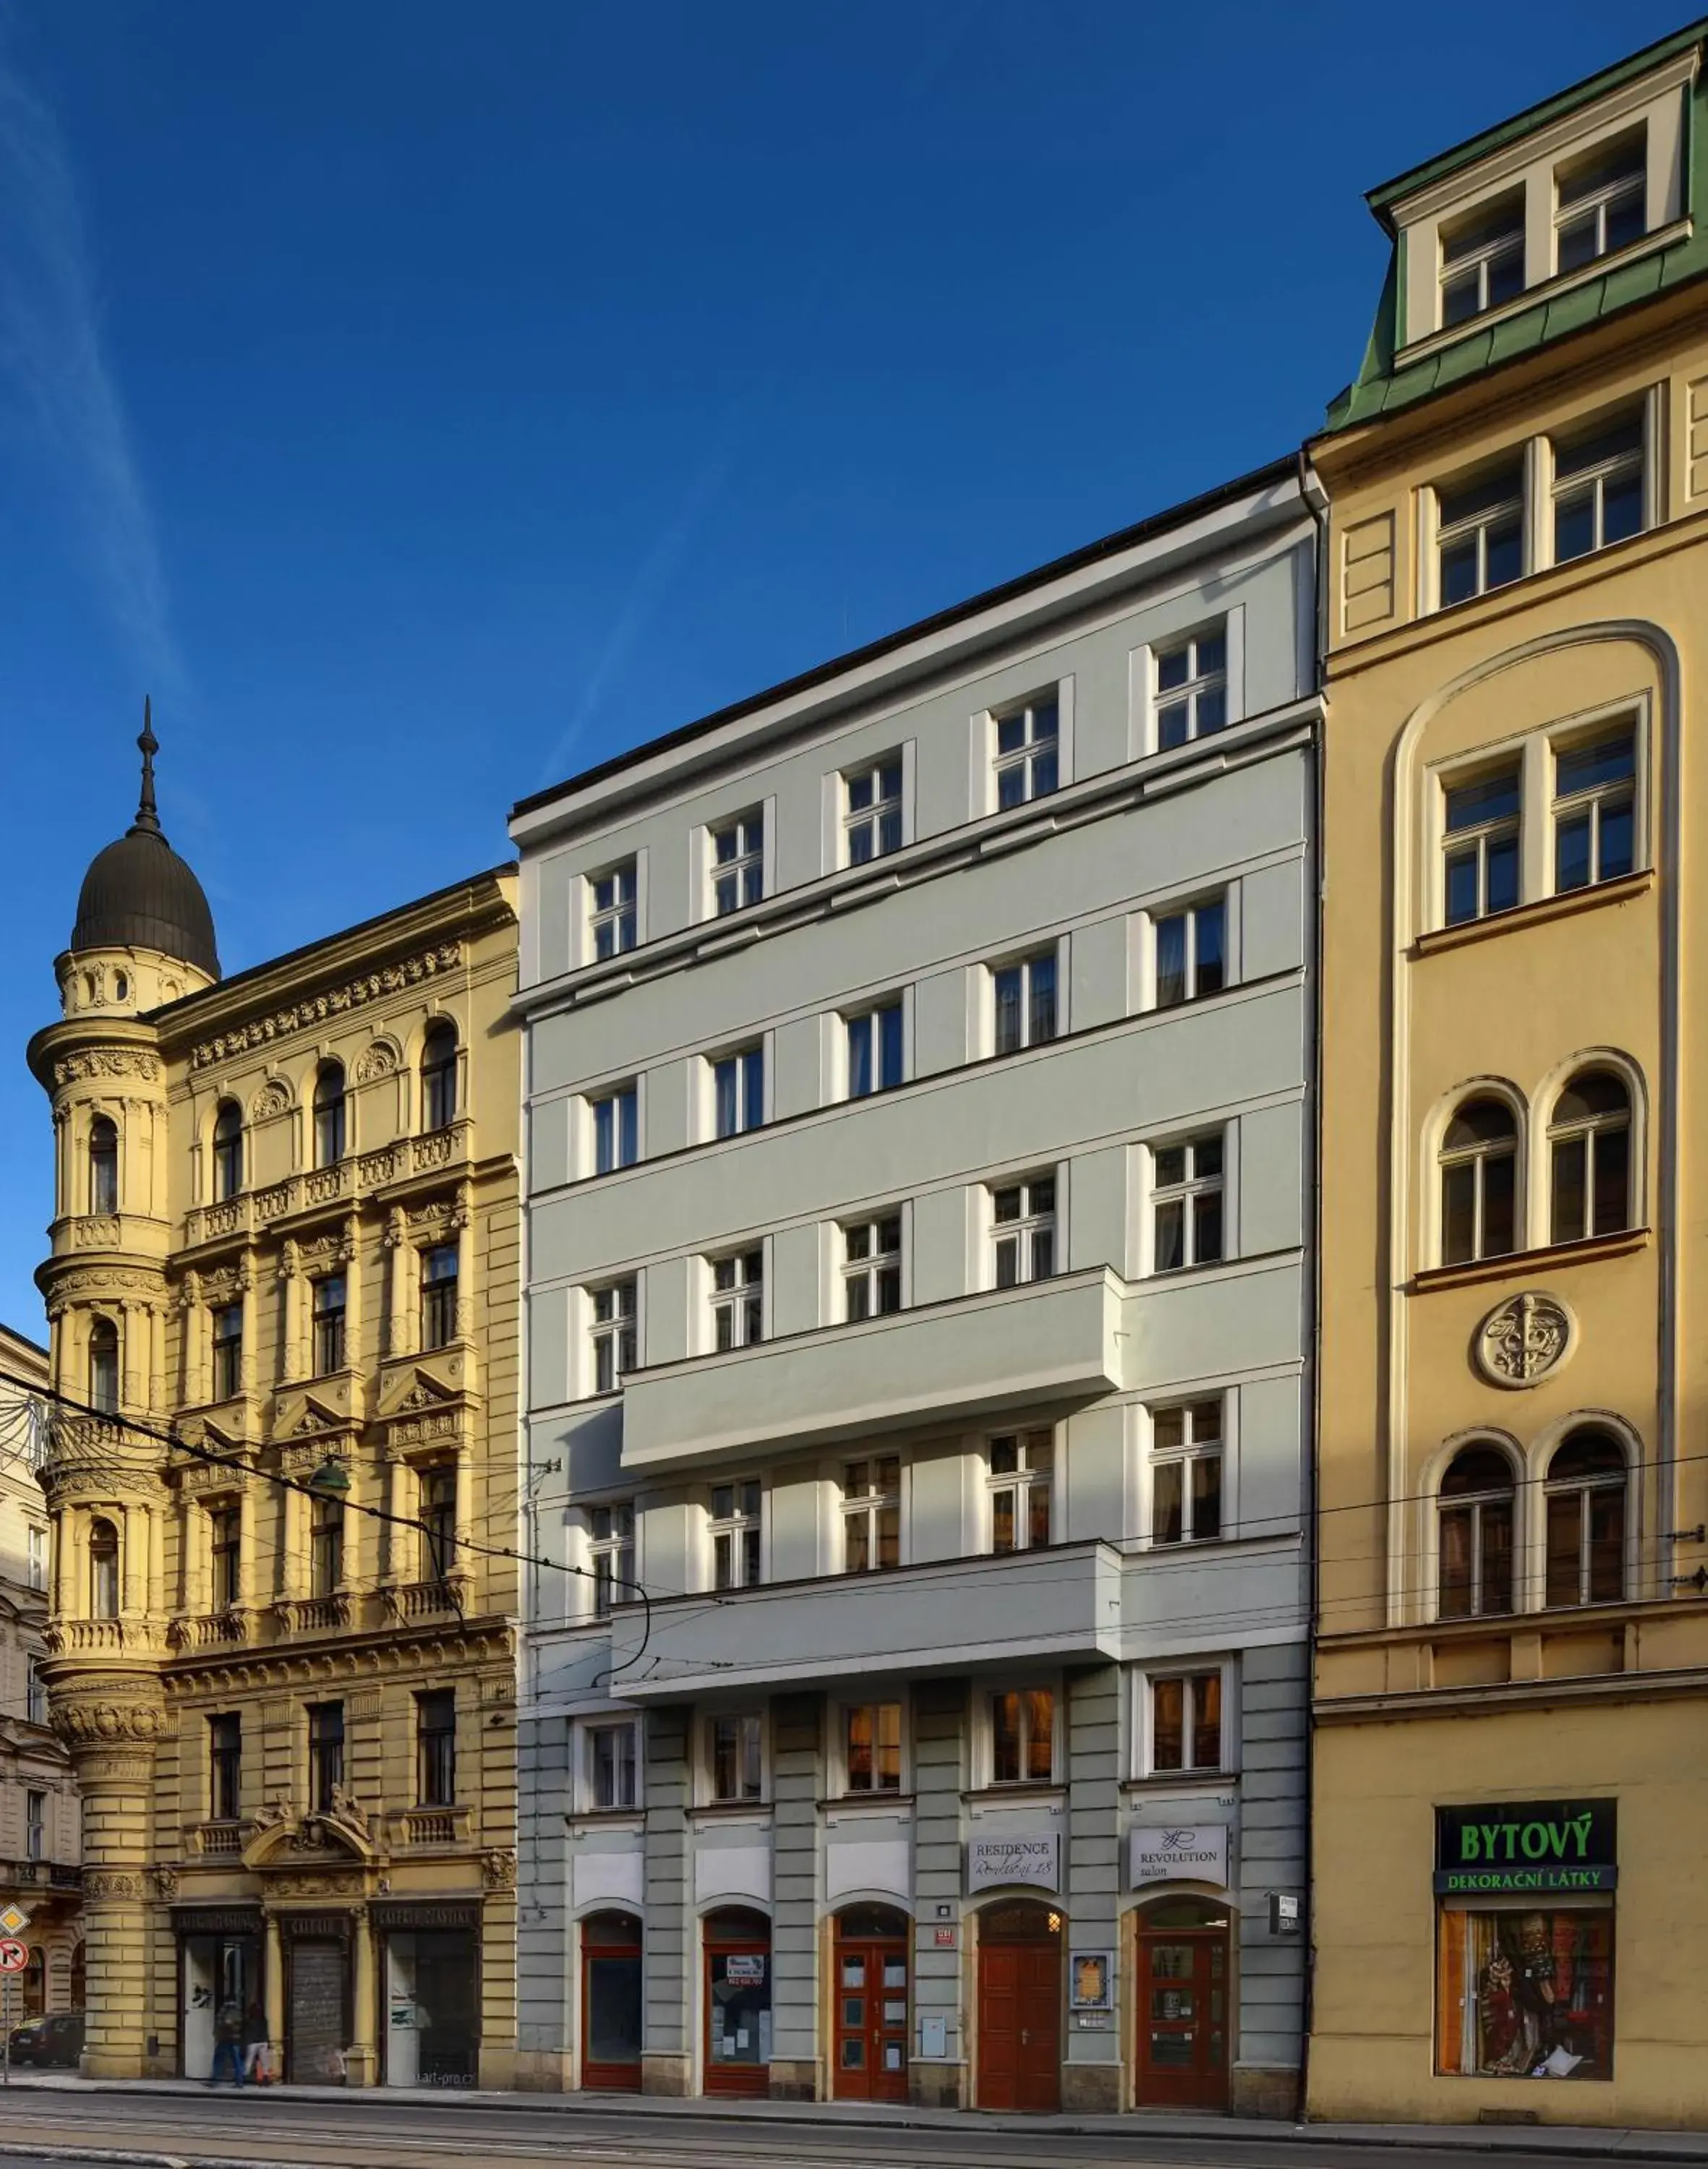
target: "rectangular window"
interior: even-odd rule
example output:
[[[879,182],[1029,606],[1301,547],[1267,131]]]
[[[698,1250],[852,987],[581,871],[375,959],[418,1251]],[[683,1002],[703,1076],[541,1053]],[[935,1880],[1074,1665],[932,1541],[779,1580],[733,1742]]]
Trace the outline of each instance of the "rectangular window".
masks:
[[[999,1187],[992,1191],[994,1286],[1001,1289],[1052,1276],[1056,1269],[1056,1184],[1054,1175],[1040,1175]]]
[[[1156,919],[1156,1004],[1160,1008],[1175,1005],[1220,992],[1225,983],[1225,900],[1219,897]]]
[[[39,1526],[31,1524],[27,1528],[27,1560],[28,1585],[33,1591],[46,1589],[47,1532]]]
[[[1159,1545],[1204,1541],[1220,1537],[1222,1532],[1223,1464],[1223,1402],[1219,1396],[1155,1410],[1152,1414],[1151,1542]]]
[[[456,1699],[454,1689],[434,1689],[416,1693],[416,1767],[417,1804],[423,1807],[449,1807],[456,1803]]]
[[[1498,588],[1519,578],[1524,570],[1524,493],[1523,461],[1513,461],[1471,481],[1436,489],[1438,606],[1445,607]]]
[[[453,1570],[456,1555],[456,1474],[453,1468],[442,1466],[423,1470],[419,1479],[419,1516],[422,1524],[420,1559],[423,1581],[442,1584]]]
[[[637,1728],[632,1722],[590,1725],[586,1729],[587,1775],[590,1797],[595,1809],[608,1811],[635,1809],[638,1802]]]
[[[344,1576],[344,1508],[340,1500],[317,1498],[312,1500],[310,1543],[311,1596],[318,1599],[329,1598],[339,1590]]]
[[[595,1394],[615,1392],[623,1378],[636,1367],[638,1358],[638,1283],[632,1277],[591,1292],[593,1363]]]
[[[1631,873],[1635,865],[1635,731],[1628,725],[1607,736],[1554,750],[1555,887],[1561,893]]]
[[[30,1789],[26,1791],[26,1857],[32,1861],[40,1861],[45,1856],[45,1819],[46,1795],[43,1791]]]
[[[238,1713],[212,1714],[209,1719],[210,1769],[209,1816],[214,1821],[236,1821],[241,1815],[242,1719]]]
[[[990,1701],[992,1735],[991,1780],[993,1784],[1051,1784],[1054,1778],[1054,1692],[1049,1687],[995,1693]]]
[[[638,1097],[637,1086],[630,1083],[591,1101],[595,1175],[603,1175],[635,1164],[638,1156]]]
[[[212,1608],[216,1612],[229,1611],[241,1601],[241,1511],[235,1505],[212,1508],[209,1513]]]
[[[720,1351],[756,1344],[764,1338],[764,1260],[762,1250],[755,1249],[712,1260],[713,1285],[712,1303],[714,1347]]]
[[[844,777],[844,863],[851,866],[862,864],[899,850],[903,843],[903,767],[899,756],[891,756],[873,766],[850,773]]]
[[[240,1302],[216,1308],[212,1314],[213,1396],[217,1402],[236,1397],[242,1389],[242,1371],[243,1308]]]
[[[1448,926],[1461,924],[1515,907],[1520,900],[1520,769],[1515,764],[1476,780],[1445,789],[1444,795],[1444,920]]]
[[[1555,562],[1567,562],[1639,533],[1644,525],[1645,429],[1640,413],[1589,435],[1555,445],[1553,488]]]
[[[757,1801],[763,1797],[763,1717],[758,1713],[714,1717],[709,1723],[709,1754],[713,1799],[719,1802]]]
[[[997,1555],[1048,1546],[1051,1541],[1054,1458],[1053,1431],[1044,1429],[991,1437],[988,1443],[988,1476],[992,1552]]]
[[[1522,187],[1478,209],[1441,232],[1441,328],[1450,328],[1518,297],[1524,287],[1525,197]]]
[[[591,1507],[589,1516],[589,1552],[593,1587],[593,1607],[595,1617],[609,1617],[614,1602],[632,1601],[636,1593],[635,1510],[632,1500]]]
[[[1150,1678],[1150,1681],[1151,1768],[1157,1772],[1220,1770],[1223,1765],[1222,1725],[1222,1676],[1220,1670]]]
[[[45,1726],[49,1722],[50,1707],[47,1688],[41,1673],[40,1660],[31,1655],[28,1659],[26,1713],[29,1724]]]
[[[1057,955],[1054,947],[1029,958],[992,970],[995,1004],[994,1052],[1000,1056],[1054,1039],[1057,1034]]]
[[[845,1319],[851,1323],[897,1312],[901,1307],[901,1224],[899,1212],[846,1225],[842,1230],[844,1250],[842,1270]]]
[[[425,1351],[446,1346],[456,1337],[459,1276],[459,1246],[454,1243],[431,1247],[421,1254],[421,1347]]]
[[[995,717],[995,778],[997,808],[1004,810],[1056,791],[1059,780],[1059,711],[1058,698],[1052,695]]]
[[[850,1793],[899,1793],[901,1779],[900,1755],[901,1706],[898,1702],[846,1708],[844,1738],[846,1788]]]
[[[1646,231],[1647,126],[1642,125],[1556,171],[1556,207],[1555,219],[1557,272],[1564,275],[1641,239]]]
[[[309,1767],[308,1803],[312,1813],[324,1815],[334,1811],[334,1793],[344,1788],[344,1707],[339,1701],[307,1705]]]
[[[756,1479],[712,1487],[710,1522],[713,1553],[713,1586],[720,1591],[757,1585],[761,1577],[761,1484]]]
[[[1178,1143],[1153,1148],[1153,1270],[1159,1272],[1218,1261],[1225,1255],[1224,1176],[1224,1139],[1218,1131]]]
[[[1470,1910],[1444,1903],[1438,1910],[1436,1983],[1436,2071],[1444,2076],[1611,2080],[1615,2041],[1614,1909],[1608,1905],[1539,1910],[1539,1900],[1529,1896],[1505,1907]]]
[[[590,879],[590,916],[595,960],[603,960],[633,949],[638,941],[638,865],[632,858]]]
[[[1228,717],[1227,637],[1225,621],[1156,652],[1155,692],[1157,749],[1171,749],[1224,729]]]
[[[763,1044],[735,1052],[713,1063],[716,1138],[723,1138],[760,1127],[765,1122]]]
[[[899,1085],[904,1079],[904,1020],[902,1002],[896,1000],[845,1020],[848,1096],[852,1100]]]
[[[344,1368],[345,1357],[346,1282],[342,1273],[323,1277],[312,1282],[312,1352],[315,1376],[325,1376]]]
[[[899,1563],[899,1458],[891,1455],[862,1459],[845,1464],[841,1506],[845,1572],[857,1573],[894,1567]]]
[[[712,861],[712,895],[714,914],[721,917],[759,903],[764,896],[764,816],[755,809],[710,831]]]

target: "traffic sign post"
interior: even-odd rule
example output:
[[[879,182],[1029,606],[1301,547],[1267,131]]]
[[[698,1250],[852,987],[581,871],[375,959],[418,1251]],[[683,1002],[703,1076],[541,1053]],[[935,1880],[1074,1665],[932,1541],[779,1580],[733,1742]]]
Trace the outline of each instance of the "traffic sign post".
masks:
[[[13,1983],[14,1976],[28,1969],[29,1955],[28,1947],[17,1938],[19,1931],[28,1925],[29,1916],[14,1904],[8,1904],[0,1916],[0,1926],[7,1932],[0,1942],[0,2085],[9,2086],[10,2065],[10,2038],[13,2023]]]

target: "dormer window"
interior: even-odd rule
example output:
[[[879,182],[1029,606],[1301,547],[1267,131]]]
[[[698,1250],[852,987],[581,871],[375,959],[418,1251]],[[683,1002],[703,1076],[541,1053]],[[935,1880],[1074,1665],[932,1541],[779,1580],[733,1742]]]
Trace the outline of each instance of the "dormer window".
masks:
[[[1562,274],[1581,268],[1641,238],[1646,231],[1647,128],[1641,125],[1556,169],[1556,252],[1557,272]]]
[[[1524,288],[1524,195],[1521,188],[1479,208],[1465,218],[1442,230],[1441,322],[1444,328],[1459,324],[1517,297]]]

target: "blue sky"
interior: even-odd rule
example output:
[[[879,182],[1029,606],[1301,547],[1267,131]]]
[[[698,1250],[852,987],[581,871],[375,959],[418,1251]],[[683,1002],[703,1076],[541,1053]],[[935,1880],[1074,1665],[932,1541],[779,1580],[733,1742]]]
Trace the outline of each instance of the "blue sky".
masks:
[[[31,1274],[50,1212],[48,1110],[22,1060],[29,1031],[48,1020],[83,866],[131,817],[141,695],[154,695],[165,827],[208,887],[227,969],[238,969],[505,856],[508,805],[565,774],[1292,449],[1357,365],[1385,258],[1362,190],[1688,19],[1639,0],[1609,16],[1588,0],[1440,0],[1424,13],[1329,0],[1164,8],[1147,0],[870,0],[854,4],[307,0],[278,9],[206,0],[0,1],[0,740],[6,748],[8,945],[0,982],[0,1318],[42,1334]]]

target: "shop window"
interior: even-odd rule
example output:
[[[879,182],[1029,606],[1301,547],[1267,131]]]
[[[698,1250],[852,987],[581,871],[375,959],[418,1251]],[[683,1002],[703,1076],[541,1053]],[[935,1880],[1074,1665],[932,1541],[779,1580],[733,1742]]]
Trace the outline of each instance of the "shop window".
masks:
[[[1492,1445],[1473,1445],[1460,1450],[1441,1480],[1438,1511],[1438,1616],[1444,1619],[1505,1615],[1512,1612],[1515,1489],[1514,1472],[1505,1453]]]
[[[1516,1247],[1518,1127],[1513,1111],[1503,1100],[1485,1095],[1461,1104],[1446,1130],[1441,1148],[1441,1263],[1450,1265],[1510,1255]]]
[[[1591,1069],[1573,1077],[1556,1100],[1550,1131],[1551,1188],[1551,1240],[1557,1244],[1621,1231],[1631,1227],[1631,1114],[1630,1095],[1621,1078],[1610,1071]]]
[[[1437,1972],[1437,2070],[1443,2075],[1485,2077],[1611,2079],[1615,2029],[1614,1914],[1610,1907],[1538,1911],[1519,1903],[1508,1909],[1473,1910],[1444,1905],[1439,1911]]]
[[[1545,1489],[1546,1530],[1545,1601],[1550,1607],[1621,1601],[1625,1593],[1626,1461],[1618,1442],[1606,1431],[1586,1427],[1572,1432],[1555,1452],[1550,1463]]]

